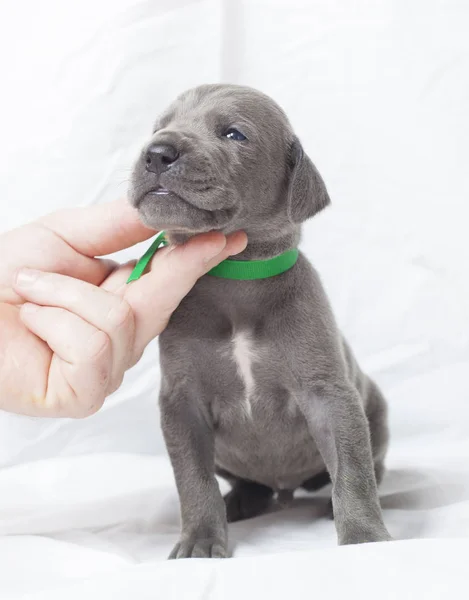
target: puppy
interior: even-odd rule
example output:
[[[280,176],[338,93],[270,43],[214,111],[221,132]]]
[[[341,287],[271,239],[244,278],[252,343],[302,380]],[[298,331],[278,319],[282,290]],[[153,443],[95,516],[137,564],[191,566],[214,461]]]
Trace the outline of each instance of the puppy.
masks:
[[[280,275],[252,281],[237,281],[208,275],[202,278],[182,302],[159,339],[162,380],[160,395],[161,423],[180,498],[182,526],[181,536],[169,558],[227,557],[227,523],[260,514],[267,509],[275,494],[291,495],[296,488],[314,489],[332,480],[332,504],[339,544],[347,544],[390,540],[382,518],[377,489],[383,475],[388,436],[386,403],[377,385],[362,372],[337,327],[319,277],[302,253],[294,266]],[[161,116],[133,168],[129,197],[145,224],[155,229],[166,229],[171,243],[181,243],[195,233],[218,230],[228,233],[242,229],[249,235],[246,250],[236,260],[269,259],[299,245],[301,223],[326,207],[330,201],[324,182],[299,142],[281,108],[265,95],[250,88],[231,85],[204,85],[182,94]],[[214,474],[226,476],[233,488],[223,500]]]

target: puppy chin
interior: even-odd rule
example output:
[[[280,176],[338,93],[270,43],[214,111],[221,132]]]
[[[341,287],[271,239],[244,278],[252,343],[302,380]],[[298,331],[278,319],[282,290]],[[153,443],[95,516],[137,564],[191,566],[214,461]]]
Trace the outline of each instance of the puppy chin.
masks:
[[[153,194],[148,194],[136,203],[140,218],[145,225],[155,230],[166,230],[172,239],[181,235],[185,237],[213,230],[222,230],[231,220],[230,210],[210,210],[197,207],[187,202],[178,196],[169,194],[163,198],[159,198]]]

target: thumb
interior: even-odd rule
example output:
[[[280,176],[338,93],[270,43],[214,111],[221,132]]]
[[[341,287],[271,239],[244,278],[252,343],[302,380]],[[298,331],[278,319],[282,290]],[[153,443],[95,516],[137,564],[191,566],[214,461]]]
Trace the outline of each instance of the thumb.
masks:
[[[171,315],[199,278],[225,259],[244,250],[248,241],[245,232],[238,232],[225,236],[219,232],[211,232],[193,237],[183,245],[165,248],[157,252],[153,259],[150,272],[128,286],[125,297],[134,310],[137,327],[135,345],[138,357],[152,339],[161,333],[166,326]]]
[[[155,231],[145,227],[139,219],[137,212],[124,198],[113,202],[77,208],[64,209],[42,217],[39,222],[53,231],[69,245],[81,254],[92,257],[106,255],[131,246],[147,239],[154,235]]]

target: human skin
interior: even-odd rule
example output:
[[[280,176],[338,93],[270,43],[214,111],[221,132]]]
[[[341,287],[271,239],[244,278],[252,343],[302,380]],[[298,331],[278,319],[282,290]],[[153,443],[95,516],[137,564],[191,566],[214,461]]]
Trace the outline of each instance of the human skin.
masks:
[[[119,265],[107,259],[95,258],[129,247],[154,235],[155,231],[147,228],[141,223],[135,210],[123,199],[108,204],[62,210],[0,236],[0,406],[0,410],[38,417],[86,417],[98,411],[108,395],[119,388],[126,370],[137,363],[148,343],[162,332],[174,310],[200,277],[228,256],[241,252],[246,247],[246,236],[242,231],[226,236],[219,232],[210,232],[193,237],[184,245],[164,247],[153,258],[149,272],[133,283],[125,284],[134,264]]]

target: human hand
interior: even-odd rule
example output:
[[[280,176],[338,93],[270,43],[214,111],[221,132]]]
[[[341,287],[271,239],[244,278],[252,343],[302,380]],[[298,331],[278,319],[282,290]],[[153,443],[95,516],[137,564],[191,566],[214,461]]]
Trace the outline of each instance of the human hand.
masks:
[[[106,397],[118,388],[126,370],[137,362],[147,344],[163,330],[174,310],[200,277],[224,259],[243,250],[246,244],[245,233],[237,233],[226,237],[216,231],[196,236],[182,246],[162,248],[153,258],[150,272],[131,284],[125,285],[133,265],[117,266],[109,260],[96,258],[143,241],[156,233],[141,224],[135,211],[124,200],[104,205],[60,211],[0,236],[0,254],[6,258],[0,269],[0,408],[33,416],[80,417],[92,414],[101,407]]]

